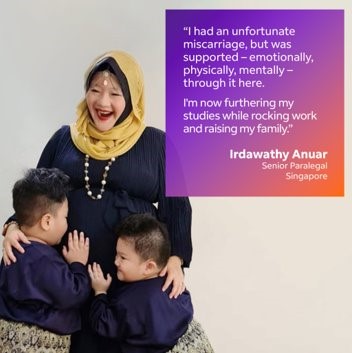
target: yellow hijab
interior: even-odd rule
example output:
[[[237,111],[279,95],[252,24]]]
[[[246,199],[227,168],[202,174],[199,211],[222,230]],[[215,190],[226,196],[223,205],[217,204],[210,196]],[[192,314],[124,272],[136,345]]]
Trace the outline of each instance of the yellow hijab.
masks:
[[[132,106],[132,110],[128,117],[121,123],[113,127],[111,130],[104,132],[98,130],[93,123],[87,106],[85,98],[77,105],[77,121],[70,126],[71,135],[73,142],[80,151],[95,159],[102,160],[106,160],[123,154],[133,147],[145,129],[144,120],[144,86],[143,75],[140,67],[133,57],[126,53],[121,51],[112,51],[104,54],[96,59],[90,66],[86,72],[85,77],[85,81],[96,64],[96,63],[106,57],[110,57],[114,59],[126,77],[130,91]]]

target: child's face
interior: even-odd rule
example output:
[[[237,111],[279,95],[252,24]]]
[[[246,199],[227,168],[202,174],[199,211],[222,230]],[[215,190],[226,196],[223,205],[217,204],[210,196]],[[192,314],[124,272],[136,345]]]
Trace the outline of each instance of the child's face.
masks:
[[[54,245],[59,244],[68,227],[67,221],[68,211],[68,203],[67,198],[62,204],[57,207],[56,213],[52,215],[52,218],[51,225],[49,233],[47,237],[47,243],[51,245]]]
[[[123,239],[119,238],[117,242],[116,251],[115,264],[117,268],[117,277],[120,281],[131,282],[140,280],[144,279],[145,263],[135,251],[134,244],[130,242]]]

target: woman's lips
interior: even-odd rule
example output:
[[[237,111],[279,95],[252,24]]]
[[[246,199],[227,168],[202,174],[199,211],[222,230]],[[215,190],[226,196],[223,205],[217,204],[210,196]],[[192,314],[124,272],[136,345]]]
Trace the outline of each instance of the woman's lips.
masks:
[[[107,111],[97,110],[97,115],[100,120],[105,121],[111,118],[112,117],[112,113],[111,111]]]

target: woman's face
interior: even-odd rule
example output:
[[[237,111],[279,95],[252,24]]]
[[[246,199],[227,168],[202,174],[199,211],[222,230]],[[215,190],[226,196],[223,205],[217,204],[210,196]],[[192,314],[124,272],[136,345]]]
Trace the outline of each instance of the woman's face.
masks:
[[[107,71],[103,71],[95,74],[93,78],[86,94],[86,101],[92,119],[97,129],[102,132],[108,131],[114,126],[124,110],[126,103],[120,86],[115,76],[111,73]]]

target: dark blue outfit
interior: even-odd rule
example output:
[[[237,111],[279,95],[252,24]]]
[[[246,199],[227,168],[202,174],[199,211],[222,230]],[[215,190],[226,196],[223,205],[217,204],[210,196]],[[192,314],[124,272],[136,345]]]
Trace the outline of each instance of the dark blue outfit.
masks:
[[[3,260],[0,267],[0,317],[6,320],[16,321],[35,325],[52,332],[65,335],[80,330],[81,326],[80,307],[88,298],[90,291],[90,280],[86,268],[83,264],[75,262],[70,265],[66,263],[61,255],[51,246],[33,241],[29,244],[21,244],[25,249],[25,254],[21,254],[14,249],[17,262],[5,267]]]
[[[170,299],[167,292],[162,292],[161,288],[164,282],[164,278],[155,278],[124,284],[119,288],[109,302],[107,294],[101,294],[95,297],[92,304],[90,314],[90,320],[93,328],[101,335],[117,339],[120,343],[121,353],[164,353],[170,350],[176,344],[178,340],[186,331],[193,317],[193,308],[190,295],[187,290],[175,299]]]
[[[147,127],[134,146],[127,152],[117,158],[110,168],[106,181],[105,191],[101,200],[92,200],[86,193],[84,177],[84,161],[85,155],[76,148],[72,141],[69,126],[64,126],[55,133],[46,146],[38,163],[38,167],[55,167],[60,169],[70,176],[73,188],[68,197],[69,205],[69,214],[68,223],[71,230],[83,231],[90,240],[90,250],[89,263],[97,262],[101,265],[104,272],[113,275],[116,271],[114,260],[116,250],[116,238],[114,230],[122,218],[134,213],[150,213],[166,224],[170,236],[172,255],[176,255],[182,258],[186,267],[190,264],[192,254],[191,231],[191,207],[187,197],[165,197],[165,133],[153,127]],[[115,343],[103,338],[97,337],[89,327],[87,313],[87,307],[82,309],[83,321],[83,329],[72,337],[71,353],[101,353],[116,352]],[[101,189],[101,183],[103,171],[108,162],[89,158],[89,183],[94,195]],[[114,279],[111,290],[120,284]]]

